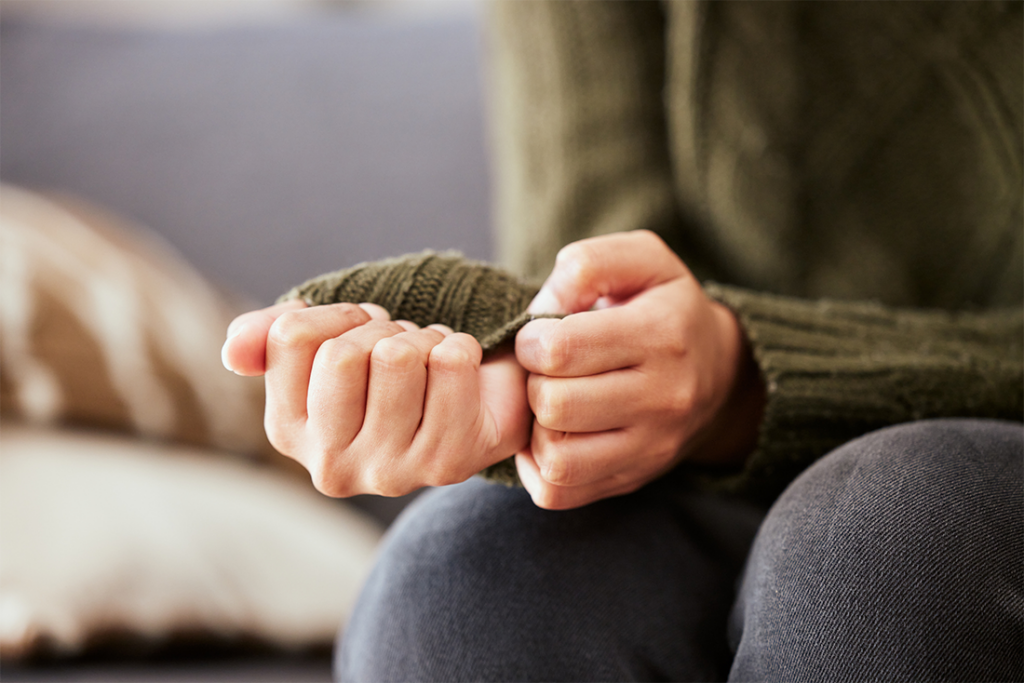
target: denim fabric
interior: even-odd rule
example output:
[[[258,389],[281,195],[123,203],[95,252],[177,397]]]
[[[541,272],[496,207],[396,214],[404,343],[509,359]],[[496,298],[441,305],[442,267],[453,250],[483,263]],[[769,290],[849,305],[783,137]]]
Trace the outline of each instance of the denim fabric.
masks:
[[[845,445],[807,470],[776,502],[757,537],[730,625],[730,637],[737,651],[729,680],[908,681],[949,680],[971,681],[1022,680],[1024,674],[1024,430],[1020,425],[976,420],[925,421],[878,431]]]
[[[744,504],[683,490],[677,473],[636,493],[571,511],[551,512],[535,508],[525,492],[475,481],[426,493],[404,512],[386,537],[379,559],[338,645],[335,675],[344,681],[491,680],[723,680],[729,675],[738,680],[892,680],[1021,678],[1022,658],[1024,499],[1022,487],[1024,427],[986,421],[935,421],[892,428],[858,439],[824,458],[792,484],[761,524],[763,513]],[[743,569],[755,531],[758,538]]]

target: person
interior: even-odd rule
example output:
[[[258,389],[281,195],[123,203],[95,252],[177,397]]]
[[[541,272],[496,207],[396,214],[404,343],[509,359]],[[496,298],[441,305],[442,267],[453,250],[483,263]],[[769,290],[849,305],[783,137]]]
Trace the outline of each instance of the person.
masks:
[[[1022,5],[1002,2],[878,3],[500,2],[490,6],[498,217],[502,261],[520,275],[548,277],[529,310],[565,317],[533,320],[518,332],[513,351],[483,359],[478,342],[445,326],[393,321],[378,305],[354,303],[309,307],[295,300],[245,314],[233,323],[222,355],[230,370],[267,377],[267,431],[276,448],[302,462],[325,494],[397,494],[432,485],[393,526],[337,651],[336,673],[341,680],[1021,680],[1024,676],[1024,310]],[[522,489],[494,486],[470,477],[513,453]]]

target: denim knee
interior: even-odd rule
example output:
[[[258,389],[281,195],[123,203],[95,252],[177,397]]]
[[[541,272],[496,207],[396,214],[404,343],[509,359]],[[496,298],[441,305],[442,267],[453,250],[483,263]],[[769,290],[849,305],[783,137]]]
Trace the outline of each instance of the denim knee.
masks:
[[[731,676],[736,680],[814,680],[1018,680],[1024,673],[1024,500],[1022,496],[1024,426],[987,420],[935,420],[907,424],[874,432],[841,447],[811,467],[789,487],[769,512],[754,544],[730,623],[730,638],[736,652]]]
[[[502,508],[516,503],[508,500],[510,491],[474,482],[457,487],[426,492],[405,510],[385,536],[376,565],[341,636],[335,659],[335,674],[339,680],[364,681],[456,679],[461,657],[474,655],[445,645],[446,639],[457,639],[460,631],[475,631],[474,619],[502,608],[495,587],[484,584],[492,577],[501,577],[502,556],[480,546],[499,527]],[[479,635],[486,640],[487,632],[480,624]]]
[[[695,497],[681,501],[670,481],[656,484],[634,494],[603,501],[575,510],[553,512],[535,507],[526,492],[476,481],[422,495],[402,516],[390,532],[337,651],[336,674],[341,680],[365,681],[406,680],[711,680],[727,674],[730,657],[724,635],[737,575],[761,514],[716,499]]]

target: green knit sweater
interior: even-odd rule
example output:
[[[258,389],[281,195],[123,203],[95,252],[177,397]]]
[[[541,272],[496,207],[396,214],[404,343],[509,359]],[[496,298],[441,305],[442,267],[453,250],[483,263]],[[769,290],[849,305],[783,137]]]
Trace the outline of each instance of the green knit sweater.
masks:
[[[386,309],[394,320],[409,320],[421,326],[438,323],[446,325],[456,332],[464,332],[476,337],[486,354],[511,339],[533,317],[524,311],[539,289],[498,268],[466,259],[456,252],[426,252],[361,264],[314,278],[280,296],[279,301],[300,299],[310,306],[343,302],[354,303],[374,303]]]
[[[766,503],[813,460],[854,437],[887,425],[931,417],[966,416],[1024,420],[1024,64],[1022,4],[1004,2],[810,3],[606,2],[501,2],[491,5],[492,88],[497,220],[501,261],[513,274],[536,280],[546,276],[561,245],[588,236],[646,227],[660,234],[707,285],[708,294],[734,309],[748,337],[768,391],[758,447],[741,472],[716,476],[715,485]],[[465,287],[495,277],[509,289],[495,299],[493,322],[501,337],[525,322],[521,311],[533,290],[515,278],[490,272],[480,278],[458,275]],[[409,284],[392,276],[388,288]],[[477,338],[490,340],[490,322]]]

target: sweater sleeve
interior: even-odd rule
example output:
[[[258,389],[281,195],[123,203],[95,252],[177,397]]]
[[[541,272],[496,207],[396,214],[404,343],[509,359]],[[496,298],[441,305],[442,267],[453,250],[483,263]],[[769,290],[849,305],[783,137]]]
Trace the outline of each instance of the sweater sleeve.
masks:
[[[1017,308],[977,313],[898,309],[871,303],[832,301],[810,301],[765,294],[723,285],[708,284],[708,295],[733,309],[744,328],[765,381],[767,402],[757,448],[739,474],[714,479],[711,486],[768,503],[804,468],[835,447],[869,431],[906,421],[945,417],[977,417],[1024,420],[1024,310]]]

